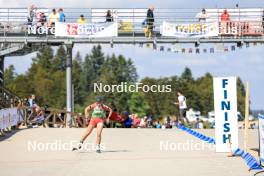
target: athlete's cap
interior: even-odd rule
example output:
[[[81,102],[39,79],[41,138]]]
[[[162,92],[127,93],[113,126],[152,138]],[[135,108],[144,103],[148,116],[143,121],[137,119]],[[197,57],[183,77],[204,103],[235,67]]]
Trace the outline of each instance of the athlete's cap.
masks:
[[[96,102],[100,102],[103,101],[103,97],[101,96],[96,96]]]

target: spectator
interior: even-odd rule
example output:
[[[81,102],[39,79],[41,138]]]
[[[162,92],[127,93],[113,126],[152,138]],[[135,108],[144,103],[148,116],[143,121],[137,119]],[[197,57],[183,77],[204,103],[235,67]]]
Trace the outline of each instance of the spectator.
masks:
[[[36,9],[35,5],[31,5],[30,7],[29,5],[28,11],[27,22],[28,20],[28,25],[33,25],[34,18],[36,17]]]
[[[60,17],[58,13],[57,14],[56,9],[52,9],[52,12],[49,16],[49,25],[50,27],[54,27],[56,22],[59,22]]]
[[[133,121],[130,117],[128,112],[124,112],[123,114],[124,122],[123,121],[124,125],[124,128],[131,128],[132,124],[133,126]]]
[[[88,23],[87,22],[87,21],[84,16],[84,15],[81,14],[78,20],[77,19],[77,23],[82,24]]]
[[[35,99],[35,95],[33,93],[28,99],[28,105],[31,109],[34,105],[36,105]]]
[[[198,118],[196,118],[196,121],[194,123],[194,127],[197,129],[199,129],[199,125],[200,119]]]
[[[264,32],[264,11],[263,9],[262,16],[262,23],[263,31],[261,32]]]
[[[124,120],[123,116],[117,112],[117,109],[114,109],[109,119],[116,122],[122,123]]]
[[[202,9],[202,11],[196,15],[196,18],[198,18],[199,22],[206,22],[206,19],[209,18],[209,15],[207,14],[205,9]]]
[[[138,114],[133,114],[132,113],[131,118],[133,122],[133,127],[136,128],[138,127],[140,123],[140,119],[138,118]]]
[[[113,22],[113,17],[110,10],[108,10],[106,16],[106,22]]]
[[[171,120],[169,116],[167,116],[166,119],[166,128],[171,128]]]
[[[147,29],[145,35],[145,36],[149,38],[153,37],[153,31],[155,19],[154,18],[154,8],[153,6],[149,8],[147,12],[147,17],[146,21],[147,25]]]
[[[203,129],[204,128],[203,121],[201,119],[198,124],[198,129]]]
[[[62,8],[61,7],[58,11],[59,15],[59,22],[66,22],[66,17],[64,13]]]
[[[152,127],[153,126],[152,122],[153,124],[153,119],[151,115],[150,114],[147,118],[147,127]]]
[[[179,111],[180,117],[177,121],[179,124],[180,120],[183,125],[184,122],[184,118],[189,125],[189,122],[187,118],[186,117],[187,105],[185,96],[180,92],[179,91],[177,92],[178,98],[178,102],[174,103],[177,104],[179,107]]]
[[[230,16],[227,10],[225,9],[223,13],[221,15],[221,22],[226,22],[230,21]]]
[[[139,125],[139,127],[144,128],[146,128],[146,117],[142,118],[141,119]]]
[[[118,14],[117,10],[114,11],[112,17],[113,15],[113,20],[114,22],[118,22],[118,17],[119,19]]]
[[[35,100],[35,98],[36,98],[34,94],[32,94],[30,98],[28,100],[28,104],[34,114],[35,112],[36,114],[35,118],[38,119],[38,118],[43,116],[43,113],[41,109],[37,104]]]
[[[45,25],[47,21],[47,18],[45,14],[46,13],[40,12],[39,13],[38,12],[36,16],[37,22],[37,26],[40,27]]]
[[[161,129],[162,126],[161,125],[159,121],[157,122],[155,127],[159,129]]]

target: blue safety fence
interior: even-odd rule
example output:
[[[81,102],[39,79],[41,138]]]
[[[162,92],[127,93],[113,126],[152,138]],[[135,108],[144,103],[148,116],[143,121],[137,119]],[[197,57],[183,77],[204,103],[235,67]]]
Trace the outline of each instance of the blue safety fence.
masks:
[[[178,124],[178,128],[194,136],[195,137],[196,137],[202,140],[211,144],[215,144],[215,139],[211,137],[208,137],[191,129],[186,127],[185,126],[180,124],[179,126]]]
[[[262,170],[262,168],[258,161],[250,154],[239,148],[235,150],[233,154],[235,156],[240,156],[244,159],[250,170]],[[178,127],[179,129],[188,133],[202,140],[211,144],[215,144],[215,139],[211,137],[208,137],[204,135],[189,128],[185,127],[185,126],[180,124]]]
[[[234,153],[235,156],[240,156],[244,159],[248,166],[249,166],[250,170],[262,170],[262,168],[258,161],[250,154],[239,148],[235,150]]]

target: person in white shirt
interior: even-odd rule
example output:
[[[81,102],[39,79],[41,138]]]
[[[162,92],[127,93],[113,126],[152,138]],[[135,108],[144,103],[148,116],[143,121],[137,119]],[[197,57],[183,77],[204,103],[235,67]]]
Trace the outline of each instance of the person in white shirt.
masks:
[[[186,117],[187,106],[186,99],[186,98],[182,93],[178,91],[177,93],[178,97],[178,102],[174,103],[179,106],[179,110],[180,118],[177,119],[178,124],[179,122],[180,121],[183,125],[184,120],[184,118],[189,125],[189,121]]]
[[[209,15],[207,14],[205,9],[202,9],[202,11],[196,15],[196,18],[198,18],[199,22],[206,22],[206,19],[209,18]]]

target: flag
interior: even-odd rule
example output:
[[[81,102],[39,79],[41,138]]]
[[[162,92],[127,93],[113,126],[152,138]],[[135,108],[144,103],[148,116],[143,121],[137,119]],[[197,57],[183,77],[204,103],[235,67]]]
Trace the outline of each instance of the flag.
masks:
[[[171,49],[174,53],[175,52],[181,51],[181,45],[178,43],[176,43],[172,45]]]
[[[146,46],[146,48],[153,48],[153,44],[151,43],[147,43]]]
[[[248,41],[246,44],[246,48],[250,47],[250,45]]]
[[[157,44],[155,43],[153,43],[153,50],[157,50]]]
[[[223,52],[224,50],[224,44],[222,43],[216,43],[215,45],[216,51]]]

